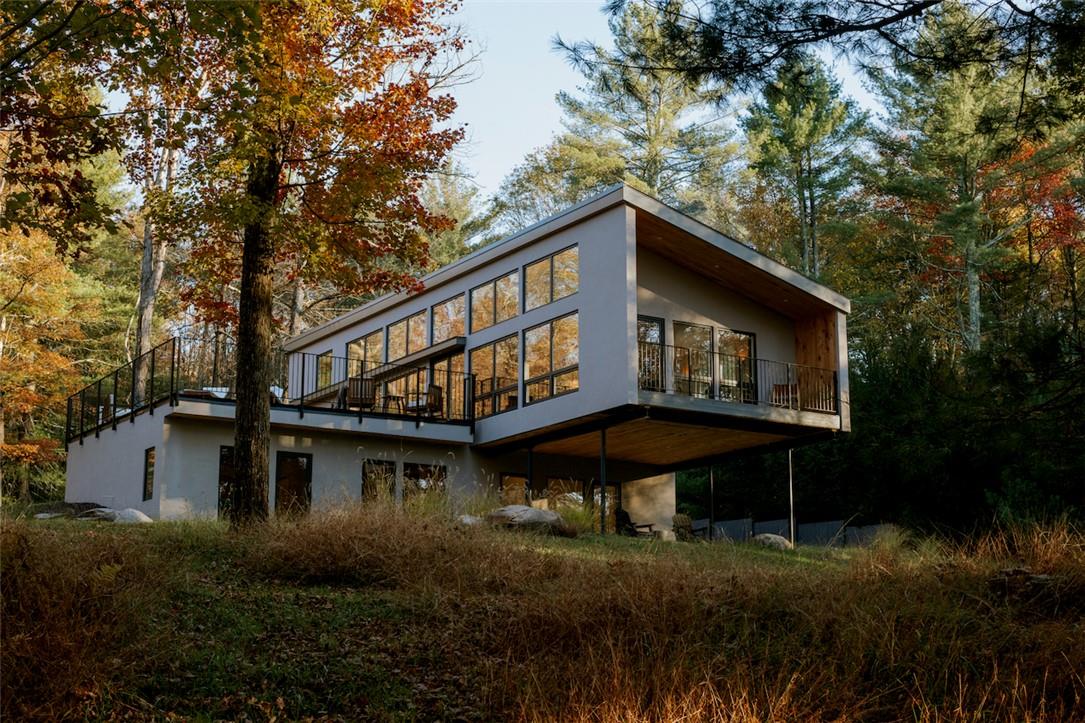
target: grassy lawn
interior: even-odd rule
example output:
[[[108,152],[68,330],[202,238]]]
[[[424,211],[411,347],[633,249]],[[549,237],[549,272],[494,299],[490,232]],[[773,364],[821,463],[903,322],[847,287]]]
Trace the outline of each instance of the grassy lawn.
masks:
[[[863,550],[802,549],[786,554],[743,545],[658,543],[617,537],[543,538],[493,530],[459,529],[440,516],[356,510],[234,535],[218,523],[164,523],[134,527],[64,521],[3,520],[3,710],[4,718],[106,718],[418,720],[1064,720],[1085,718],[1085,541],[1066,528],[1008,533],[964,546],[894,540]],[[1027,566],[1031,573],[1000,574],[1009,566]]]

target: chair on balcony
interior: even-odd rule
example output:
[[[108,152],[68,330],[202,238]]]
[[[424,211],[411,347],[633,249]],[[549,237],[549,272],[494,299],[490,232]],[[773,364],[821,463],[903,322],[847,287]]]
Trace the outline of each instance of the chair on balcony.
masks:
[[[357,408],[361,410],[372,410],[376,405],[376,384],[372,378],[364,377],[349,377],[346,389],[346,408]]]
[[[443,398],[443,388],[435,384],[429,384],[425,393],[416,398],[411,400],[408,406],[408,411],[428,417],[439,417],[443,416],[444,409]]]

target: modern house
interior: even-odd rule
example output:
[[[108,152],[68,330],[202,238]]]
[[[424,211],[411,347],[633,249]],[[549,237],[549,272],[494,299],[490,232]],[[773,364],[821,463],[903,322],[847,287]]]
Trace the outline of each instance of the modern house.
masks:
[[[272,391],[271,505],[276,511],[324,506],[383,492],[401,499],[418,494],[467,494],[483,488],[498,488],[505,500],[547,507],[584,503],[624,509],[634,521],[668,529],[675,510],[674,471],[715,462],[739,450],[797,445],[849,430],[847,299],[624,184],[425,276],[423,292],[387,294],[290,340],[284,347],[282,383]],[[232,473],[233,369],[182,339],[173,339],[69,399],[67,499],[140,509],[156,519],[214,515],[221,510],[220,488]]]

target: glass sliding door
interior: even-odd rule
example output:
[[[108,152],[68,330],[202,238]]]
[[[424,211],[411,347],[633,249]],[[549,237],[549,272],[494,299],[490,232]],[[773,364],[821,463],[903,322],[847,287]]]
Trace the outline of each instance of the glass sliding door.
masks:
[[[674,329],[674,387],[677,392],[699,397],[712,397],[713,377],[713,327],[686,322],[675,321],[673,325]]]
[[[664,359],[664,320],[659,318],[639,315],[637,323],[638,353],[639,363],[638,368],[639,388],[648,391],[666,391],[666,385]]]
[[[717,345],[719,364],[719,397],[726,401],[756,402],[756,393],[754,376],[755,336],[749,333],[723,328],[718,330]]]

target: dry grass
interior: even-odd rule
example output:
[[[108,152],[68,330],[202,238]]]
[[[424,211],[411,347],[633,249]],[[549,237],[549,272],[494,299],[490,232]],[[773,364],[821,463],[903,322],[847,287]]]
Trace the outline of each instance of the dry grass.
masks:
[[[415,707],[405,717],[607,721],[962,720],[1056,721],[1085,719],[1085,537],[1067,525],[991,534],[965,545],[895,538],[855,552],[809,550],[790,555],[728,545],[653,544],[615,538],[549,539],[454,525],[445,510],[407,514],[379,504],[270,525],[235,538],[211,527],[194,536],[168,526],[95,540],[77,550],[77,567],[65,566],[65,542],[48,531],[7,523],[4,536],[5,713],[11,700],[42,694],[34,676],[51,674],[78,657],[107,657],[85,643],[109,631],[110,617],[138,615],[138,606],[161,604],[139,578],[147,559],[167,554],[228,561],[222,574],[235,586],[210,598],[243,607],[245,590],[268,584],[276,600],[295,600],[303,589],[330,601],[394,597],[403,608],[385,624],[386,639],[365,650],[367,663],[424,653],[422,667],[434,674],[408,697],[471,697],[471,712]],[[333,717],[404,717],[349,689],[334,688],[319,711],[288,702],[282,714],[291,718],[324,713]],[[49,690],[108,678],[119,692],[134,683],[129,668],[100,661],[75,666],[80,674],[51,682]],[[91,615],[77,613],[69,600],[95,588],[91,571],[121,564],[109,590],[126,589],[126,595],[107,595]],[[308,612],[300,627],[331,630],[333,613],[341,649],[358,623],[334,612]],[[22,662],[43,654],[33,671],[9,678],[9,650]],[[1045,578],[999,575],[1003,568],[1023,566]],[[42,625],[32,626],[29,619],[55,604]],[[133,650],[122,645],[107,655],[126,660]],[[65,634],[82,642],[53,648]],[[356,655],[344,647],[333,655]]]
[[[78,702],[101,695],[100,683],[129,673],[138,654],[134,649],[141,639],[138,624],[148,607],[162,604],[170,579],[146,547],[113,534],[102,534],[88,525],[74,545],[71,534],[38,528],[24,521],[4,521],[0,534],[0,572],[2,576],[2,634],[0,638],[0,687],[0,712],[5,719],[61,717],[61,713]]]

